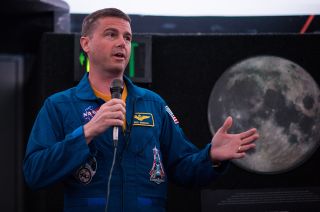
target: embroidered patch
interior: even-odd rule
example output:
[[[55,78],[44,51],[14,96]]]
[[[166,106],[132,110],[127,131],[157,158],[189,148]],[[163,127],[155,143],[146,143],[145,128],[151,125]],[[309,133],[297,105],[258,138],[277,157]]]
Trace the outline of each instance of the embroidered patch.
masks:
[[[133,122],[133,126],[145,126],[154,127],[154,119],[152,114],[151,113],[147,113],[137,112],[134,115]]]
[[[80,182],[84,184],[86,184],[90,183],[92,179],[92,175],[89,169],[84,167],[82,167],[82,168],[78,170],[77,175],[77,177],[79,181]]]
[[[93,118],[99,109],[100,108],[93,108],[93,106],[88,106],[83,113],[82,116],[84,119],[84,120],[89,121]]]
[[[160,158],[159,151],[155,146],[153,149],[153,157],[154,155],[153,165],[149,173],[150,175],[150,181],[154,182],[158,184],[165,182],[165,174],[162,163]]]
[[[165,110],[166,110],[173,120],[175,124],[179,124],[179,122],[177,118],[175,116],[171,110],[168,106],[165,106]]]
[[[75,176],[75,177],[80,183],[85,184],[89,184],[94,176],[96,172],[97,168],[97,162],[95,158],[95,157],[90,156],[87,161],[85,165],[83,165],[76,171]]]

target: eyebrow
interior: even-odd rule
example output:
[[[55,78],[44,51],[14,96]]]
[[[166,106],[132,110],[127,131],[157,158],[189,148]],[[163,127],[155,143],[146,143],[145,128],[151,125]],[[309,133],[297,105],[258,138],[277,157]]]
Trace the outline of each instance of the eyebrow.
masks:
[[[103,32],[104,33],[108,31],[112,31],[119,32],[119,30],[115,28],[111,27],[104,29]],[[123,34],[131,36],[132,38],[132,33],[127,31]]]

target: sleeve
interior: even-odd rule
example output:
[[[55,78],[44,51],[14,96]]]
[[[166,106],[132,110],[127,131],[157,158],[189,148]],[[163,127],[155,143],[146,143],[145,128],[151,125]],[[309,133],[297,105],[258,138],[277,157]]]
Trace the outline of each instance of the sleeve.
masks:
[[[24,167],[23,165],[25,179],[28,185],[33,189],[38,189],[55,183],[61,180],[70,174],[73,170],[84,162],[89,155],[89,148],[85,140],[83,130],[83,126],[80,126],[70,133],[65,135],[62,122],[62,117],[59,117],[59,113],[54,106],[54,104],[48,99],[44,104],[44,105],[39,112],[31,132],[28,143],[24,160]]]
[[[219,168],[214,168],[212,162],[209,157],[209,152],[211,147],[210,143],[200,150],[188,140],[179,125],[178,121],[168,106],[163,105],[163,109],[162,113],[163,119],[161,134],[161,142],[163,146],[163,150],[168,167],[169,175],[171,179],[177,184],[194,187],[195,186],[203,186],[208,184],[218,176],[225,171],[227,163],[223,162]]]

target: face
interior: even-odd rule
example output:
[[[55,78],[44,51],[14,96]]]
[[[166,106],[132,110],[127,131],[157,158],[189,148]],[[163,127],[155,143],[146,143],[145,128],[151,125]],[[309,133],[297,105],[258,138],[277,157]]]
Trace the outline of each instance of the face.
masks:
[[[105,17],[97,20],[97,25],[93,30],[90,36],[82,37],[80,41],[83,49],[87,53],[90,63],[90,71],[101,71],[105,73],[110,74],[113,76],[119,76],[123,74],[126,66],[127,66],[130,57],[131,47],[132,34],[130,24],[129,22],[123,19],[114,17]]]

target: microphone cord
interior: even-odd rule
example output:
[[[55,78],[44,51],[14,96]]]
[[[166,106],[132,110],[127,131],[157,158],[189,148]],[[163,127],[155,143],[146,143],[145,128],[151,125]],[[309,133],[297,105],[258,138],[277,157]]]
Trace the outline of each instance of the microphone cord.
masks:
[[[114,167],[116,159],[117,149],[119,132],[119,128],[118,126],[114,126],[113,129],[113,136],[114,150],[113,159],[108,179],[107,190],[107,194],[106,199],[107,197],[106,203],[105,212],[108,212],[109,199],[110,195],[110,186],[111,182],[112,174]],[[114,79],[111,83],[110,87],[110,91],[112,99],[117,98],[117,99],[121,99],[121,96],[123,91],[124,85],[122,80],[118,79]]]
[[[112,174],[114,167],[116,158],[117,150],[117,142],[114,142],[115,145],[114,146],[113,160],[112,163],[108,179],[107,190],[107,194],[106,199],[107,197],[106,203],[105,212],[108,212],[108,208],[110,193],[110,186],[111,182]]]

